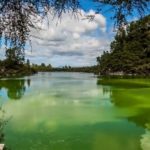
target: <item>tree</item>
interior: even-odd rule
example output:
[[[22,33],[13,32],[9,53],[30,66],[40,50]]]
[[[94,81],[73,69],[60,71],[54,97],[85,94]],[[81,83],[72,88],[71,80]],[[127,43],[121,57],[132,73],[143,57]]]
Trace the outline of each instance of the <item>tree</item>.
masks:
[[[27,65],[29,69],[30,67],[30,61],[31,60],[27,59]]]
[[[52,69],[52,65],[50,64],[46,67],[51,70]]]
[[[114,13],[113,19],[115,19],[118,26],[122,25],[122,23],[126,23],[127,21],[127,17],[135,14],[137,15],[138,14],[142,17],[144,14],[144,12],[148,12],[149,13],[150,0],[95,0],[99,3],[103,4],[104,7],[108,5],[109,7],[110,5],[110,11],[111,9]]]
[[[97,57],[97,62],[99,67],[99,71],[103,74],[106,74],[104,75],[108,74],[108,73],[110,70],[111,66],[110,65],[112,64],[109,63],[110,57],[110,55],[108,51],[104,51],[104,52],[101,57]]]
[[[5,40],[5,45],[6,45],[11,48],[12,47],[17,47],[24,48],[26,41],[29,37],[29,35],[30,29],[35,27],[33,23],[33,16],[37,16],[38,15],[44,18],[52,7],[55,11],[55,14],[60,17],[62,12],[66,10],[67,9],[72,9],[73,11],[77,10],[78,4],[77,0],[39,0],[0,0],[0,38]]]
[[[41,63],[41,67],[45,67],[46,66],[45,63]]]
[[[10,48],[6,50],[6,60],[10,62],[11,63],[13,63],[20,64],[24,62],[24,50],[23,52],[20,48],[14,47],[16,48]]]
[[[142,19],[138,20],[139,21],[134,21],[128,25],[126,29],[119,30],[111,44],[110,51],[111,52],[105,52],[102,56],[97,59],[98,61],[99,66],[101,74],[107,74],[115,72],[120,72],[120,71],[124,72],[124,74],[150,74],[150,14]]]

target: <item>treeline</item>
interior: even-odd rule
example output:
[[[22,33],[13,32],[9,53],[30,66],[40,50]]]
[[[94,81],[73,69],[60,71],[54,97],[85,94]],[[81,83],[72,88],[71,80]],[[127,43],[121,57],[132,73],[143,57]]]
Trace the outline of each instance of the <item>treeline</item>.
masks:
[[[45,63],[41,63],[40,65],[35,64],[31,64],[29,59],[25,60],[25,55],[24,51],[17,47],[12,48],[6,49],[5,54],[5,58],[4,60],[0,60],[0,78],[3,77],[17,77],[22,76],[31,75],[40,71],[52,71],[52,67],[51,64],[46,65]]]
[[[97,65],[93,66],[76,67],[67,66],[59,67],[52,67],[52,65],[50,64],[46,65],[45,63],[41,63],[40,65],[36,64],[33,64],[29,65],[29,63],[27,63],[30,67],[31,68],[38,72],[81,72],[94,73],[98,73],[98,67]],[[28,59],[27,61],[29,61]]]
[[[14,47],[15,48],[6,49],[5,56],[7,57],[3,60],[0,60],[0,78],[5,77],[15,77],[29,75],[36,73],[36,71],[32,68],[30,66],[27,61],[26,63],[25,61],[24,50],[23,52],[20,48]]]
[[[90,66],[78,67],[74,67],[68,66],[60,67],[52,68],[52,71],[61,72],[80,72],[93,73],[97,73],[98,69],[99,68],[95,65],[96,66]]]
[[[30,67],[36,71],[39,72],[47,72],[52,71],[52,65],[50,64],[46,65],[45,63],[41,63],[40,65],[36,64],[32,64]]]
[[[30,63],[30,61],[29,59],[25,60],[25,58],[24,51],[20,51],[22,50],[14,46],[14,48],[6,49],[5,55],[6,57],[4,60],[0,60],[0,77],[17,77],[22,76],[31,75],[38,72],[74,72],[82,72],[93,73],[97,73],[98,68],[97,66],[93,66],[75,67],[68,66],[60,67],[52,67],[52,65],[50,64],[40,63],[42,64],[36,64]]]
[[[111,44],[110,47],[110,51],[105,51],[102,56],[98,57],[97,60],[100,74],[105,75],[150,75],[150,15],[149,15],[144,18],[140,20],[131,22],[130,24],[119,29],[116,35],[114,40]]]

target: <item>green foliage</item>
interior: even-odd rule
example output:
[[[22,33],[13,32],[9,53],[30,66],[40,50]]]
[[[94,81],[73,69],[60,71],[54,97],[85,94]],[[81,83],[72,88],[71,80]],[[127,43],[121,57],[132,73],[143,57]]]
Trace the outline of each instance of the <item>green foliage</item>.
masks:
[[[51,64],[46,65],[45,63],[41,63],[41,65],[33,64],[32,64],[31,68],[32,68],[38,72],[39,71],[44,72],[48,71],[52,71],[52,67]]]
[[[30,65],[20,61],[19,62],[15,60],[16,61],[12,61],[11,59],[6,59],[2,61],[0,59],[0,78],[7,77],[19,77],[29,75],[36,73],[36,72],[32,67],[31,69]]]
[[[24,60],[25,55],[24,57],[24,50],[23,52],[20,48],[14,47],[16,48],[10,48],[6,50],[6,58],[5,62],[7,66],[7,67],[11,67],[15,65],[22,64],[23,64]]]
[[[140,20],[132,22],[126,27],[128,28],[121,27],[123,28],[119,29],[116,35],[114,40],[111,44],[111,48],[110,52],[104,52],[102,56],[97,58],[97,62],[98,62],[101,74],[105,75],[110,74],[116,72],[121,72],[124,74],[130,74],[135,75],[133,74],[149,75],[150,73],[150,15]]]

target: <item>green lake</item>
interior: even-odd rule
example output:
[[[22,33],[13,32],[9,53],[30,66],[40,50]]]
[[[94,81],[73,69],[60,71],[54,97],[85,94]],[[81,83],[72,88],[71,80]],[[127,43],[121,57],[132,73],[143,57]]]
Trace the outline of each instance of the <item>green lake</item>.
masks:
[[[0,102],[5,112],[5,117],[9,119],[4,131],[5,137],[5,143],[10,150],[150,150],[150,80],[146,79],[135,79],[121,80],[111,81],[106,84],[102,81],[97,79],[93,74],[79,73],[39,73],[33,76],[16,79],[6,79],[0,80]]]

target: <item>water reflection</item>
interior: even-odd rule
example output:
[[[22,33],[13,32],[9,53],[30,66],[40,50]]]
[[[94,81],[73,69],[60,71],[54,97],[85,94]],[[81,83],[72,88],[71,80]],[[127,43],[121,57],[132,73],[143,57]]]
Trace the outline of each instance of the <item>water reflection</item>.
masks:
[[[31,84],[31,80],[29,79],[27,79],[27,84],[29,88]]]
[[[25,80],[25,79],[14,79],[9,80],[0,80],[0,93],[2,89],[6,89],[5,90],[7,93],[7,97],[10,99],[18,100],[21,99],[24,94],[28,85],[29,88],[31,83],[30,79]],[[26,84],[27,82],[27,86]],[[2,93],[3,95],[3,92]]]
[[[138,87],[130,85],[124,87],[124,83],[122,86],[96,85],[96,79],[86,74],[64,73],[56,73],[46,74],[42,73],[29,78],[32,80],[32,85],[30,80],[24,80],[23,86],[26,92],[20,101],[8,101],[5,104],[5,108],[8,116],[13,116],[12,120],[9,123],[5,131],[6,136],[6,144],[10,146],[12,149],[19,150],[42,150],[40,149],[47,150],[51,149],[56,150],[100,150],[98,149],[107,150],[148,150],[150,122],[149,119],[149,112],[150,104],[149,100],[150,94],[149,95],[150,88],[147,86]],[[30,86],[29,90],[26,89]]]
[[[122,111],[126,112],[126,115],[125,113],[124,118],[131,122],[135,123],[138,127],[141,127],[145,129],[145,133],[141,134],[141,138],[140,141],[142,150],[149,150],[150,148],[150,105],[150,88],[147,82],[141,84],[142,82],[141,81],[139,85],[138,82],[136,85],[138,84],[138,86],[130,85],[118,84],[119,82],[117,84],[112,79],[111,86],[108,86],[107,83],[103,84],[102,82],[101,85],[103,85],[103,94],[109,93],[110,95],[111,102],[113,103],[115,107]],[[127,89],[127,85],[130,87],[128,88]],[[98,83],[100,83],[99,80]],[[129,82],[131,81],[130,79]]]

